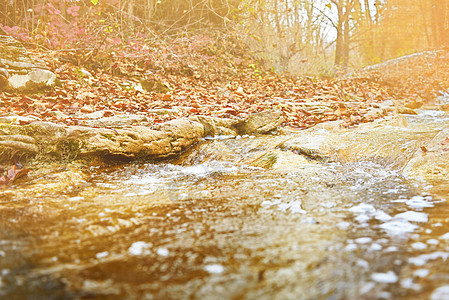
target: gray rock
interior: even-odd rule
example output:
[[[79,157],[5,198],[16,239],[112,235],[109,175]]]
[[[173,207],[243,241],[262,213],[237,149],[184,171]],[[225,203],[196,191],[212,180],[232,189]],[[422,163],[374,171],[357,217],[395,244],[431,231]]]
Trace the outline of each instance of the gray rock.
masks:
[[[172,139],[171,143],[172,151],[176,153],[179,153],[194,144],[201,140],[204,135],[204,126],[197,122],[190,120],[186,118],[181,118],[164,123],[159,126],[159,130],[168,133]]]
[[[52,87],[55,85],[56,75],[47,69],[42,62],[32,59],[22,45],[11,37],[3,35],[0,35],[0,91],[17,92],[33,92]]]
[[[198,122],[203,125],[204,129],[203,136],[229,135],[236,136],[239,134],[238,130],[238,126],[245,122],[241,119],[237,118],[229,119],[219,118],[208,116],[194,116],[189,119]]]
[[[77,155],[81,157],[108,157],[115,156],[131,158],[139,158],[144,157],[149,158],[164,157],[171,153],[172,148],[170,143],[171,139],[170,135],[163,132],[140,126],[136,126],[129,129],[117,129],[91,128],[79,126],[73,126],[68,128],[67,135],[59,140],[60,148],[66,145],[72,146]]]
[[[26,143],[28,147],[35,144],[30,142],[36,140],[37,148],[28,148],[27,153],[35,153],[39,150],[39,158],[70,160],[78,158],[107,160],[111,158],[142,159],[159,159],[178,155],[200,141],[207,136],[222,134],[237,136],[240,132],[238,126],[247,126],[244,132],[259,133],[271,131],[280,121],[280,113],[267,113],[259,114],[255,117],[250,116],[247,120],[237,119],[223,119],[200,116],[189,118],[181,118],[166,122],[154,128],[143,126],[122,126],[146,120],[146,116],[136,115],[117,116],[109,118],[101,118],[97,120],[88,120],[103,126],[117,126],[117,128],[96,128],[85,126],[63,126],[45,122],[36,122],[22,126],[9,123],[0,127],[0,133],[6,135],[9,149],[15,149],[22,152],[26,149],[25,145],[16,143]],[[21,138],[15,138],[14,135],[21,135]]]
[[[262,134],[267,133],[275,129],[283,123],[284,121],[281,110],[273,111],[274,110],[269,110],[263,112],[251,114],[247,118],[243,123],[238,126],[238,130],[240,134]]]

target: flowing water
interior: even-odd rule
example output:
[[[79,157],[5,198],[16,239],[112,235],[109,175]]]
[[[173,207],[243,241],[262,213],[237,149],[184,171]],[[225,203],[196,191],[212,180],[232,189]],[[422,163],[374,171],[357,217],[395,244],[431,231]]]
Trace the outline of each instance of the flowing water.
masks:
[[[447,120],[437,112],[424,112],[417,116],[408,116],[409,128],[385,128],[392,141],[373,141],[376,154],[382,147],[405,148],[401,155],[393,154],[391,159],[372,157],[330,162],[311,161],[295,153],[289,153],[288,164],[266,168],[252,166],[248,161],[266,142],[286,137],[251,137],[206,140],[176,160],[160,163],[138,163],[105,167],[85,166],[82,172],[68,169],[56,169],[49,173],[36,174],[30,179],[0,192],[0,299],[430,299],[449,299],[449,207],[445,198],[449,190],[448,182],[424,182],[408,180],[400,174],[409,154],[419,150],[418,140],[429,140]],[[393,136],[401,131],[401,138]]]

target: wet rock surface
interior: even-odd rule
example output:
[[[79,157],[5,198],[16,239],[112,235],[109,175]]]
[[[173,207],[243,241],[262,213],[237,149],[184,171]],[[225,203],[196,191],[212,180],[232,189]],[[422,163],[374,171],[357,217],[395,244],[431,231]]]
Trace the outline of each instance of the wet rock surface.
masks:
[[[43,63],[31,58],[23,46],[17,40],[5,35],[0,35],[0,91],[27,93],[39,91],[46,88],[50,88],[55,85],[56,75],[50,71],[48,69]]]
[[[24,127],[34,137],[42,153],[61,153],[61,140],[72,141],[63,146],[69,151],[75,149],[81,155],[97,157],[105,154],[123,156],[180,154],[176,158],[157,163],[133,163],[113,165],[71,165],[31,173],[26,183],[0,190],[0,226],[4,253],[0,255],[1,281],[8,283],[0,286],[0,296],[8,298],[27,294],[46,299],[52,295],[63,298],[152,299],[387,299],[439,299],[445,292],[445,279],[449,270],[444,262],[449,256],[447,239],[449,207],[444,200],[449,190],[447,183],[433,187],[421,179],[433,179],[424,173],[422,159],[433,153],[435,161],[445,152],[448,118],[441,112],[418,111],[418,115],[401,115],[349,129],[340,128],[338,121],[306,130],[281,129],[277,135],[242,134],[239,125],[246,120],[199,117],[168,122],[157,127],[127,126],[113,128],[69,127],[37,122],[27,125],[2,127],[2,135],[11,137]],[[40,145],[39,135],[52,137]]]
[[[448,178],[449,172],[449,126],[446,125],[433,139],[426,143],[423,143],[419,150],[417,151],[415,156],[408,162],[404,169],[404,174],[408,176],[431,181],[436,180],[443,180]]]
[[[25,159],[34,157],[38,151],[35,140],[32,137],[24,135],[0,135],[0,162],[13,161],[17,161]]]
[[[5,140],[8,135],[10,140],[14,139],[14,135],[19,134],[36,140],[40,150],[40,158],[43,159],[47,156],[70,160],[78,158],[99,159],[117,158],[138,159],[159,159],[178,155],[207,136],[224,135],[236,136],[243,133],[256,134],[265,133],[276,129],[283,121],[280,112],[267,111],[250,116],[246,120],[240,119],[224,119],[201,116],[177,119],[155,126],[129,125],[146,122],[145,116],[135,115],[126,115],[93,119],[91,126],[100,125],[105,126],[100,128],[85,126],[63,126],[45,122],[35,122],[25,125],[14,125],[15,117],[5,117],[0,127],[5,134]],[[24,145],[18,144],[11,151],[25,151]],[[37,154],[36,146],[27,150],[28,154]],[[13,143],[8,144],[13,147]]]

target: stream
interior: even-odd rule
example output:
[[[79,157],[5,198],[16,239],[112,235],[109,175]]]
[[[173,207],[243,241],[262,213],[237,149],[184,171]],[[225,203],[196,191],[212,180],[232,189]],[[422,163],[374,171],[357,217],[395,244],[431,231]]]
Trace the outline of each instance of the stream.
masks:
[[[448,182],[426,182],[408,179],[402,175],[402,170],[410,155],[419,150],[420,141],[430,140],[449,120],[443,112],[421,111],[417,116],[406,116],[408,127],[386,127],[378,140],[368,134],[365,144],[347,139],[346,149],[358,149],[358,153],[373,151],[377,155],[337,161],[319,162],[290,151],[281,151],[276,165],[266,168],[247,163],[268,144],[276,144],[286,136],[252,136],[206,139],[176,159],[155,163],[142,162],[107,166],[85,166],[82,171],[59,168],[50,174],[37,175],[17,185],[0,190],[0,299],[412,299],[449,299],[449,207],[446,200],[449,190]],[[391,149],[401,149],[387,158],[377,156],[385,146],[388,153]],[[315,129],[318,135],[326,129]]]

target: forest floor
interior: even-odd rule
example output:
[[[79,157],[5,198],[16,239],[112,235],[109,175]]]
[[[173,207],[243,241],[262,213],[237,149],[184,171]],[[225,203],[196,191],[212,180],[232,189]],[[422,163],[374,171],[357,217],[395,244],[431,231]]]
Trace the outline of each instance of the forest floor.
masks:
[[[406,107],[417,108],[424,103],[432,101],[440,90],[449,89],[449,64],[447,58],[428,63],[424,67],[419,66],[382,74],[382,69],[372,72],[365,72],[346,77],[330,79],[307,76],[294,76],[266,71],[244,48],[236,44],[221,44],[203,37],[203,39],[184,39],[168,47],[164,44],[154,45],[153,55],[139,56],[137,52],[133,54],[100,53],[83,51],[56,51],[30,50],[33,56],[41,57],[58,78],[58,87],[39,94],[27,95],[8,93],[0,93],[0,115],[17,115],[34,116],[42,120],[69,125],[82,125],[90,113],[102,111],[104,117],[122,114],[144,114],[156,124],[172,119],[194,115],[210,115],[220,117],[245,117],[249,114],[269,109],[282,109],[286,125],[298,128],[306,128],[325,121],[340,120],[343,127],[350,127],[360,123],[371,121],[383,116],[366,113],[386,100],[393,99],[401,101]],[[319,105],[325,105],[326,109],[319,109]]]

